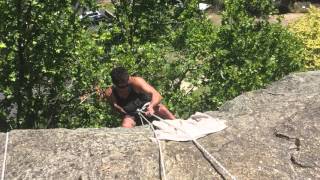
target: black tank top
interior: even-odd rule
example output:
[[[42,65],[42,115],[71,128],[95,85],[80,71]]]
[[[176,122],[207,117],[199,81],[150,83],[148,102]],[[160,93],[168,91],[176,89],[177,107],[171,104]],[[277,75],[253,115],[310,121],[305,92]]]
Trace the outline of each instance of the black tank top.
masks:
[[[130,108],[131,109],[133,108],[132,106],[137,106],[135,107],[134,107],[135,111],[137,108],[140,108],[146,103],[151,101],[151,96],[147,94],[143,93],[137,93],[130,84],[128,87],[129,95],[125,98],[120,97],[115,88],[116,87],[112,87],[112,93],[113,91],[116,98],[118,106],[124,107],[123,108],[127,106],[131,106]]]

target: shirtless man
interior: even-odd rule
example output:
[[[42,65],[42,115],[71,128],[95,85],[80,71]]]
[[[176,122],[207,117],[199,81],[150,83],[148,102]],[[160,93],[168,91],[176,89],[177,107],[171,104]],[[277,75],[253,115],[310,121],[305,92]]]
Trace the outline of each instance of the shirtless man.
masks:
[[[115,110],[123,115],[122,120],[122,127],[129,128],[134,127],[137,123],[137,117],[135,113],[136,109],[141,107],[134,106],[136,105],[140,106],[147,102],[151,102],[150,103],[146,110],[145,115],[150,117],[154,114],[164,119],[175,119],[175,116],[161,103],[162,97],[157,90],[156,90],[141,77],[130,76],[125,68],[121,67],[117,67],[112,70],[111,75],[113,85],[106,90],[105,94],[107,98]]]

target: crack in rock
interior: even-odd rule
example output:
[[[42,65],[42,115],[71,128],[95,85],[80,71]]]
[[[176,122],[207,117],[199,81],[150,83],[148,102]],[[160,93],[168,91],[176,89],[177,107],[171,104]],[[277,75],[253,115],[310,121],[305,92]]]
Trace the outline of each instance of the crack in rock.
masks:
[[[300,151],[301,142],[299,138],[293,137],[291,137],[287,135],[277,132],[275,132],[275,136],[279,138],[284,139],[291,142],[294,142],[295,146],[297,147],[293,149],[296,149],[296,151]]]
[[[291,158],[290,159],[293,164],[299,167],[304,168],[312,168],[315,167],[311,165],[307,165],[300,163],[302,162],[298,162],[298,161],[293,154],[291,154]]]
[[[221,147],[217,150],[214,152],[220,152],[221,150],[225,150],[225,147],[234,142],[232,139],[231,141],[229,141],[221,145]]]
[[[291,137],[285,134],[277,132],[275,132],[275,136],[279,138],[284,139],[288,141],[293,142],[295,146],[295,148],[291,148],[296,150],[296,151],[292,153],[290,153],[290,160],[292,163],[293,164],[301,168],[311,168],[315,167],[312,165],[308,165],[301,162],[294,156],[300,151],[301,147],[301,142],[299,138],[295,137]]]

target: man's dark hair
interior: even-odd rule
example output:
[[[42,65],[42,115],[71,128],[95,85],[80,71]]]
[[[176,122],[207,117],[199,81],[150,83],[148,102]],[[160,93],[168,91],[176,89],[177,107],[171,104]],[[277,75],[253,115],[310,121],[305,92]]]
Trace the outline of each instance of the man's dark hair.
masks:
[[[127,71],[124,67],[118,67],[114,68],[111,72],[111,76],[113,84],[118,85],[118,84],[127,83],[129,79],[129,75]]]

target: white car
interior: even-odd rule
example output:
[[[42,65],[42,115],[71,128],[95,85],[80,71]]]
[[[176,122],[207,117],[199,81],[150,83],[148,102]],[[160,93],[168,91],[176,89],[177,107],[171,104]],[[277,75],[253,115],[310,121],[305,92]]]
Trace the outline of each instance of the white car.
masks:
[[[106,17],[105,13],[98,11],[85,11],[84,13],[79,16],[80,20],[87,19],[87,18],[95,22],[96,22],[105,18],[106,18]]]

